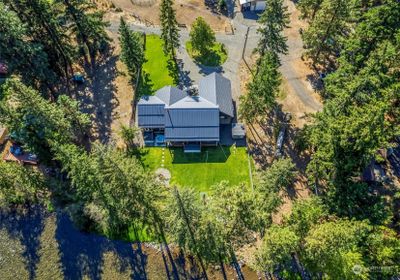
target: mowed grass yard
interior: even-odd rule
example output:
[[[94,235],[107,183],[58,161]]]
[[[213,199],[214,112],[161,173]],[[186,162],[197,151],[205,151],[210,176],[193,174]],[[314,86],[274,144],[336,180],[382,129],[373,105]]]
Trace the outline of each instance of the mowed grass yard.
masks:
[[[178,73],[177,67],[173,60],[168,56],[165,55],[163,51],[163,42],[158,35],[150,34],[152,35],[146,35],[146,43],[145,56],[146,62],[143,64],[141,80],[139,84],[138,92],[139,96],[146,95],[150,95],[159,89],[165,86],[170,85],[176,85],[176,81]]]
[[[184,187],[192,187],[201,192],[206,192],[210,190],[210,187],[224,180],[229,181],[232,185],[241,183],[250,184],[250,179],[247,154],[245,148],[241,147],[237,148],[233,146],[231,147],[211,147],[203,148],[201,153],[184,154],[183,148],[164,148],[164,168],[167,168],[171,173],[171,185],[175,184]],[[146,167],[152,170],[161,169],[163,149],[154,147],[143,149],[143,161]]]

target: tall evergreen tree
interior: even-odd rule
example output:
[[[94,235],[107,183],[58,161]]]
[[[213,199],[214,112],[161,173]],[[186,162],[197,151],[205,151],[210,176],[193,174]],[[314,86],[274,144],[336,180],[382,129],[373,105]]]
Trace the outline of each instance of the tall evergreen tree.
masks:
[[[353,1],[341,0],[325,0],[322,3],[312,22],[302,35],[306,50],[305,55],[312,60],[312,62],[315,67],[319,66],[326,67],[334,65],[336,58],[339,54],[342,48],[341,38],[346,37],[350,30],[349,22],[353,6]]]
[[[76,109],[70,110],[69,106],[60,106],[45,99],[36,91],[26,86],[16,79],[9,79],[4,86],[4,94],[0,100],[0,122],[6,125],[10,130],[12,134],[19,142],[23,143],[26,147],[39,155],[44,159],[50,159],[51,155],[49,150],[51,143],[55,142],[61,144],[77,141],[79,136],[75,134],[75,125],[80,124],[88,125],[87,117],[84,117],[80,111]],[[74,106],[78,105],[71,101]]]
[[[297,4],[297,8],[299,9],[301,13],[301,17],[304,19],[308,19],[311,23],[313,21],[316,14],[320,8],[323,1],[324,0],[299,0]]]
[[[44,50],[42,45],[29,36],[30,34],[26,24],[23,24],[18,16],[14,11],[10,10],[2,3],[0,3],[0,22],[7,23],[0,25],[0,58],[6,62],[8,66],[8,70],[10,74],[20,74],[24,82],[32,86],[46,86],[51,89],[51,83],[55,82],[56,77],[55,73],[50,68],[48,57]]]
[[[258,108],[258,116],[264,115],[267,110],[273,109],[276,104],[275,99],[279,90],[279,87],[281,83],[281,75],[278,69],[279,63],[277,55],[271,51],[267,51],[260,59],[260,63],[258,67],[258,74],[254,76],[252,81],[247,85],[248,91],[248,98],[254,98],[258,101],[262,103],[256,104]]]
[[[79,206],[77,214],[81,214],[83,219],[98,230],[109,235],[117,237],[125,236],[131,226],[137,225],[143,228],[147,226],[157,235],[161,233],[158,230],[159,222],[159,204],[164,195],[163,189],[151,175],[143,170],[141,163],[135,157],[129,157],[123,152],[112,146],[95,145],[90,154],[74,145],[65,144],[63,145],[52,145],[52,149],[55,154],[55,158],[61,163],[72,183],[76,202]]]
[[[87,49],[91,59],[92,64],[94,63],[95,57],[98,51],[106,45],[110,40],[105,30],[108,25],[103,19],[104,12],[99,11],[96,4],[92,1],[86,0],[56,0],[66,6],[65,15],[66,19],[73,22],[73,31],[76,35],[77,41],[82,49],[85,57],[86,57],[86,53],[85,49]]]
[[[48,56],[48,60],[54,71],[60,75],[65,77],[67,82],[68,83],[72,74],[72,63],[75,56],[74,49],[65,27],[60,20],[63,9],[59,3],[50,3],[50,1],[38,0],[4,0],[7,6],[17,13],[22,22],[26,23],[26,26],[29,30],[29,35],[42,45]]]
[[[382,221],[384,214],[376,209],[383,209],[377,203],[380,199],[373,194],[368,186],[356,180],[376,156],[379,149],[389,147],[395,136],[399,134],[399,125],[397,116],[399,110],[397,105],[399,101],[399,55],[397,51],[400,43],[399,10],[396,1],[372,8],[363,16],[364,20],[358,24],[354,32],[346,42],[343,55],[339,58],[339,69],[328,77],[325,82],[326,94],[329,98],[322,112],[316,114],[313,123],[305,129],[310,147],[314,152],[312,159],[308,166],[309,179],[326,186],[328,202],[332,209],[342,215],[348,215],[352,217],[368,217],[376,222]]]
[[[39,203],[41,198],[46,197],[47,186],[46,185],[46,181],[43,175],[35,169],[24,167],[17,163],[7,163],[3,161],[0,161],[0,206],[6,206],[19,204],[22,205],[28,203]]]
[[[180,38],[179,32],[178,23],[177,23],[175,10],[173,8],[173,0],[161,0],[160,11],[161,33],[161,37],[164,42],[163,49],[165,54],[170,54],[174,60],[176,55],[174,50],[179,47],[179,36]]]
[[[289,27],[289,21],[290,23],[289,14],[287,11],[287,7],[283,5],[283,0],[266,0],[266,9],[261,15],[258,21],[261,26],[258,30],[258,32],[261,36],[260,40],[259,40],[257,49],[261,57],[267,52],[273,52],[278,55],[279,54],[286,54],[288,50],[287,43],[286,45],[287,39],[283,34],[284,29]]]
[[[120,22],[119,33],[120,37],[119,37],[121,45],[121,56],[122,60],[126,65],[128,69],[130,75],[133,80],[134,76],[135,78],[138,71],[141,67],[145,60],[144,54],[143,41],[138,33],[130,30],[124,19],[121,16]]]

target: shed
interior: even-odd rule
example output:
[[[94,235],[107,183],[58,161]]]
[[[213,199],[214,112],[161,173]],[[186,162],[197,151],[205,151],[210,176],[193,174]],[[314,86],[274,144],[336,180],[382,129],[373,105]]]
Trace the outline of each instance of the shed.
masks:
[[[232,138],[235,139],[242,139],[244,138],[246,134],[244,124],[240,123],[232,123]]]
[[[265,10],[266,6],[266,1],[264,0],[239,0],[242,10],[258,11],[262,11]]]

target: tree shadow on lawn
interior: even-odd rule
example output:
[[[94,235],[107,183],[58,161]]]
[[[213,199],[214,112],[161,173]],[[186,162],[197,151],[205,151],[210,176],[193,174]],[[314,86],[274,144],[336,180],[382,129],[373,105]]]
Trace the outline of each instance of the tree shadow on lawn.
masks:
[[[170,148],[169,150],[172,160],[172,164],[189,164],[212,163],[223,163],[227,161],[231,154],[230,147],[222,146],[217,147],[211,147],[203,148],[200,153],[184,153],[183,149],[182,147],[176,148]]]
[[[153,88],[154,84],[150,78],[150,74],[143,70],[142,71],[142,72],[138,87],[137,91],[135,96],[137,100],[141,97],[145,95],[152,95],[154,91]]]
[[[47,215],[41,207],[36,206],[34,207],[30,207],[26,209],[0,209],[0,229],[6,230],[11,237],[19,240],[25,249],[22,256],[23,256],[27,270],[29,274],[29,279],[36,279],[36,268],[40,258],[38,251],[41,244],[40,237],[44,229],[45,224],[44,221]]]
[[[136,99],[138,99],[142,96],[147,95],[152,95],[158,89],[154,89],[154,83],[150,77],[150,73],[148,73],[144,70],[142,70],[142,72],[137,91],[136,92]],[[173,83],[176,85],[180,84],[179,83],[180,78],[182,74],[179,66],[173,59],[169,59],[167,62],[167,68],[169,75],[173,80]]]
[[[91,279],[101,279],[103,263],[103,256],[105,252],[114,252],[120,262],[119,271],[123,272],[131,268],[131,279],[143,280],[147,279],[146,269],[147,261],[147,256],[142,250],[140,243],[133,244],[121,241],[114,241],[98,235],[83,233],[76,229],[67,214],[58,211],[57,216],[57,227],[55,237],[59,245],[60,257],[65,279],[82,279],[85,275]]]
[[[222,58],[220,54],[215,50],[211,49],[202,55],[198,54],[194,54],[193,57],[194,61],[198,64],[209,67],[217,67],[221,65],[222,63]]]

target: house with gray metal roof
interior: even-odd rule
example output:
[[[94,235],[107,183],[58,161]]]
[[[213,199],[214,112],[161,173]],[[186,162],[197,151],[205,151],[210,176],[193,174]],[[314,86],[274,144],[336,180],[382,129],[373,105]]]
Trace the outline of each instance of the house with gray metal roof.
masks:
[[[218,105],[220,109],[220,124],[230,124],[234,116],[234,109],[232,100],[231,89],[231,81],[220,74],[215,72],[200,80],[199,85],[199,95],[214,104]]]
[[[226,124],[230,124],[234,116],[234,110],[231,93],[231,84],[229,80],[217,73],[212,73],[201,80],[199,84],[199,91],[197,95],[190,95],[183,91],[173,86],[167,86],[160,89],[153,96],[142,96],[137,104],[137,125],[144,130],[145,142],[149,144],[156,139],[156,142],[164,142],[171,145],[202,144],[218,144],[220,140],[220,126]]]

